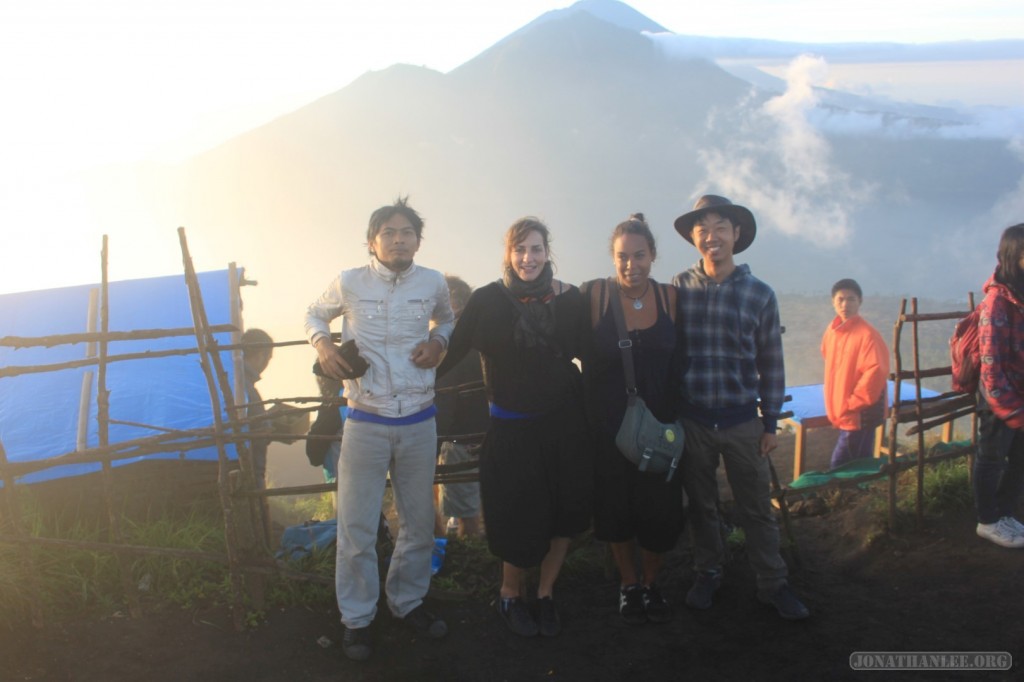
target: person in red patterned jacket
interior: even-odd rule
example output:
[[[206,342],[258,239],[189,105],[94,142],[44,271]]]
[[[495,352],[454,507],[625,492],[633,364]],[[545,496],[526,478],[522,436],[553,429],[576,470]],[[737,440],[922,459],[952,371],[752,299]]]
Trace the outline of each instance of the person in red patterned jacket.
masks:
[[[977,535],[1007,548],[1024,548],[1024,526],[1013,515],[1024,488],[1024,223],[1008,227],[1003,233],[997,253],[998,263],[995,271],[984,287],[985,296],[979,307],[979,352],[981,360],[979,414],[979,437],[973,475],[974,496],[978,520]]]

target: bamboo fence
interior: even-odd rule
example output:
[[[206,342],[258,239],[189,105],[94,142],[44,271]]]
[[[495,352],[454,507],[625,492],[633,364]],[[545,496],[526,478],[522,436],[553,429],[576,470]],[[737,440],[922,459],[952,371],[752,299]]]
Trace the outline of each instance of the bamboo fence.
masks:
[[[910,299],[911,312],[907,312],[908,299],[902,299],[893,330],[892,345],[892,370],[888,378],[894,383],[894,402],[888,416],[888,443],[881,450],[889,459],[877,472],[850,478],[835,479],[819,485],[796,488],[784,488],[774,493],[774,497],[784,499],[787,494],[802,495],[822,489],[858,486],[863,483],[884,478],[888,480],[888,520],[890,528],[895,526],[897,511],[899,473],[914,468],[916,475],[915,515],[919,526],[923,523],[924,501],[924,472],[927,465],[966,456],[971,464],[977,445],[977,396],[951,391],[924,398],[922,379],[951,376],[951,366],[922,367],[919,324],[929,322],[958,320],[968,315],[974,307],[974,294],[968,294],[968,311],[919,313],[917,297]],[[952,438],[953,421],[965,417],[971,417],[971,444],[946,449],[942,452],[929,454],[925,444],[925,432],[943,426],[942,441],[949,442]],[[898,430],[904,425],[911,425],[905,429],[905,436],[916,436],[915,459],[898,460]],[[904,327],[910,326],[910,369],[905,369],[902,347]],[[913,381],[914,399],[901,400],[903,381]]]
[[[88,343],[85,359],[44,365],[0,367],[0,378],[83,367],[97,367],[97,446],[87,448],[82,437],[77,450],[34,461],[12,463],[0,441],[0,543],[108,552],[116,556],[122,589],[131,617],[141,617],[142,609],[131,573],[130,556],[153,555],[169,558],[208,561],[228,566],[233,624],[239,631],[244,627],[246,596],[257,609],[262,607],[263,580],[268,575],[333,585],[333,579],[297,571],[274,557],[269,545],[269,522],[263,504],[268,497],[310,494],[335,491],[333,483],[263,489],[255,483],[249,440],[254,436],[249,427],[262,426],[276,415],[246,416],[247,404],[242,404],[240,353],[233,353],[235,385],[231,386],[220,352],[241,350],[239,279],[234,263],[229,266],[232,324],[209,325],[202,296],[183,227],[178,232],[193,324],[191,328],[110,331],[109,321],[107,236],[103,237],[99,299],[100,330],[91,327],[96,316],[90,311],[90,327],[86,333],[30,337],[0,337],[1,346],[20,348]],[[117,501],[122,493],[112,475],[113,461],[153,454],[187,451],[217,447],[217,487],[225,533],[224,553],[127,544],[121,532]],[[110,414],[105,372],[111,362],[141,360],[197,353],[209,393],[213,425],[183,430],[116,420]],[[109,521],[107,542],[88,542],[30,535],[23,526],[18,497],[18,477],[64,464],[97,463],[101,465],[102,494]],[[111,355],[106,350],[112,341],[161,339],[194,335],[196,346],[192,348]],[[475,462],[438,466],[434,484],[478,481]],[[32,625],[44,626],[37,573],[30,564],[26,588],[30,595]],[[157,435],[110,443],[110,424],[126,424],[156,431]],[[341,399],[302,396],[262,402],[287,402],[310,407],[292,407],[292,413],[311,412],[326,404],[341,404]],[[258,437],[270,440],[339,440],[339,435],[300,435],[262,430]],[[233,443],[238,454],[238,469],[233,466],[225,447]],[[479,389],[479,382],[443,389],[456,392]],[[453,437],[466,443],[480,442],[483,433]],[[219,344],[214,334],[232,332],[232,344]],[[306,345],[305,340],[272,343],[273,347]],[[83,378],[83,393],[91,387],[91,375]],[[79,420],[88,419],[85,409]]]

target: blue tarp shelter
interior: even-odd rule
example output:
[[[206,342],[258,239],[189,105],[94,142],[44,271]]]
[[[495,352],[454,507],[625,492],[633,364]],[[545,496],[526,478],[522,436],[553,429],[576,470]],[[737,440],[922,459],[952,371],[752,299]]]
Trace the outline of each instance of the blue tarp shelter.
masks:
[[[88,422],[83,441],[86,447],[98,446],[96,366],[0,377],[0,438],[10,463],[38,461],[75,451],[79,438],[79,414],[83,396],[87,397]],[[192,429],[212,426],[213,420],[209,391],[197,354],[114,362],[107,364],[106,384],[109,392],[110,418],[168,429]],[[96,284],[2,295],[0,299],[0,336],[38,337],[87,332],[91,290],[99,289]],[[181,275],[108,283],[110,332],[193,327],[185,278]],[[197,274],[209,325],[235,324],[238,294],[234,269]],[[0,345],[0,367],[54,365],[86,357],[87,343],[49,347],[16,348]],[[196,348],[194,334],[145,340],[115,341],[108,343],[108,356],[159,350]],[[35,482],[99,471],[100,463],[65,465],[20,476],[19,482]],[[116,466],[153,458],[217,460],[216,448],[142,456],[112,462]],[[157,435],[160,431],[139,426],[110,424],[109,441],[113,443]],[[232,379],[234,371],[230,352],[224,351],[221,360]],[[216,335],[219,344],[231,344],[230,333]],[[229,447],[229,457],[237,457],[233,447]]]

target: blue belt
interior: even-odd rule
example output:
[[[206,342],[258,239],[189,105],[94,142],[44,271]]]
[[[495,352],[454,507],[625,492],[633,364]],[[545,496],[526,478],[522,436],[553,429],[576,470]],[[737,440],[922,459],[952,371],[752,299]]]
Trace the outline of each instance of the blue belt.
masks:
[[[348,419],[392,426],[399,426],[415,424],[422,422],[434,417],[437,411],[436,406],[432,405],[416,413],[410,415],[399,417],[387,417],[357,409],[349,409]]]
[[[542,415],[539,413],[532,413],[518,412],[506,409],[494,403],[489,403],[489,414],[493,417],[503,419],[515,420],[520,419],[531,419]]]

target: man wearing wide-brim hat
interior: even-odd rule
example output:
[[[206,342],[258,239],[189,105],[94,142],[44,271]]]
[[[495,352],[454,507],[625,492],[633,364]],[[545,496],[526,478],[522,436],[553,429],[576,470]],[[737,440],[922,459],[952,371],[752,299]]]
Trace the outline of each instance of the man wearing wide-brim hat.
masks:
[[[686,435],[686,452],[682,464],[683,481],[689,501],[690,518],[694,534],[696,579],[685,600],[694,609],[708,609],[720,584],[724,552],[718,512],[717,466],[721,456],[746,537],[747,553],[757,576],[759,600],[775,607],[782,618],[803,619],[810,613],[788,586],[788,569],[780,553],[779,531],[770,503],[768,453],[776,447],[776,429],[785,391],[784,366],[778,305],[773,289],[752,275],[747,264],[735,264],[734,256],[748,248],[756,237],[756,222],[750,210],[718,195],[704,195],[674,223],[677,232],[696,247],[702,258],[692,267],[676,276],[672,282],[679,288],[679,314],[689,361],[682,375],[681,418]]]

